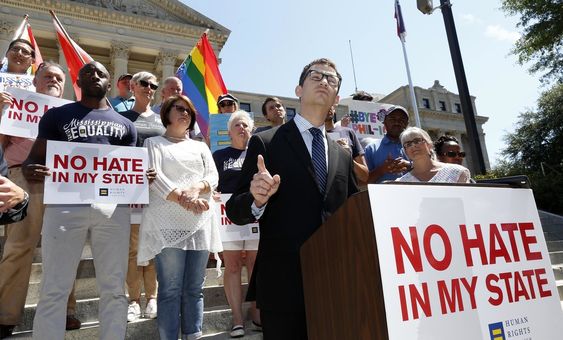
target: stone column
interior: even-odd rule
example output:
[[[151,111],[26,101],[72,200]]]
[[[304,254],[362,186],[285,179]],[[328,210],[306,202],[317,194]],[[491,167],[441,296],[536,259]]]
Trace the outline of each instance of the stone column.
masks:
[[[9,44],[12,40],[15,29],[15,24],[11,22],[3,20],[1,20],[0,23],[0,63],[3,58],[4,58],[8,48]]]
[[[157,73],[157,77],[161,76],[160,77],[159,82],[162,85],[164,79],[175,75],[176,69],[176,62],[180,52],[176,50],[161,49],[157,58],[155,62],[155,69]],[[161,94],[159,90],[155,95],[154,103],[160,103]]]
[[[116,82],[119,76],[123,74],[128,73],[128,61],[130,52],[130,48],[131,44],[127,42],[119,41],[112,41],[110,51],[110,62],[112,70],[113,76],[111,83],[112,84],[111,97],[117,96],[117,87]]]
[[[176,61],[180,51],[172,50],[161,49],[159,55],[157,59],[158,63],[157,69],[161,68],[160,69],[162,74],[162,79],[175,75],[176,68],[175,67]]]

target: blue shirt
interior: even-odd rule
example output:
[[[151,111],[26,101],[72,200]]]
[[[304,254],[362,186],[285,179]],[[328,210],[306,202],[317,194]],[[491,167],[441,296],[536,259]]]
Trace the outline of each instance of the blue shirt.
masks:
[[[128,100],[122,97],[118,96],[110,99],[110,103],[115,111],[119,113],[127,111],[132,109],[135,103],[135,99],[132,95]]]
[[[401,157],[407,160],[409,159],[404,152],[403,148],[400,142],[394,142],[385,135],[383,139],[379,140],[374,143],[368,145],[365,149],[365,158],[369,171],[373,171],[377,167],[381,166],[390,154],[390,158],[394,159]],[[402,174],[384,173],[375,183],[380,183],[387,180],[394,180],[402,176]]]

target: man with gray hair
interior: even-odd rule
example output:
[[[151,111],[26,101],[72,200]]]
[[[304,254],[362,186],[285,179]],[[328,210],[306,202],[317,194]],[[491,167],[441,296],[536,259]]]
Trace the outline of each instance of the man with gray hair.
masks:
[[[181,94],[183,91],[183,86],[181,80],[174,76],[164,79],[161,92],[161,102],[153,106],[152,109],[155,113],[159,114],[162,105],[166,100],[172,96]],[[203,136],[196,121],[193,129],[188,133],[191,139],[199,140],[203,140]]]

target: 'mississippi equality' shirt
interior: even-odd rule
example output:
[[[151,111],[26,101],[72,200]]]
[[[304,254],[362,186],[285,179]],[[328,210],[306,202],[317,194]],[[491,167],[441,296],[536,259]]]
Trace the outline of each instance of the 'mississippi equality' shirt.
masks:
[[[38,138],[60,141],[129,146],[136,146],[137,133],[135,127],[131,121],[119,114],[110,107],[103,109],[92,109],[86,107],[77,102],[50,109],[45,113],[40,121],[39,126]]]

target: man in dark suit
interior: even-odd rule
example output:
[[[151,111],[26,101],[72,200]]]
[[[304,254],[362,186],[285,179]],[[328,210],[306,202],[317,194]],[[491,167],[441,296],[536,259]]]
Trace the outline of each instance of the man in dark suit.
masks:
[[[258,219],[260,226],[260,243],[256,262],[248,294],[256,297],[257,305],[260,309],[265,340],[278,339],[307,339],[307,331],[299,251],[300,247],[312,234],[349,196],[357,191],[356,181],[353,171],[353,164],[351,155],[333,141],[326,138],[324,121],[329,108],[337,102],[341,79],[334,63],[327,59],[317,59],[304,67],[295,91],[301,102],[301,113],[288,123],[251,137],[237,190],[226,204],[228,217],[236,224],[245,224]]]

